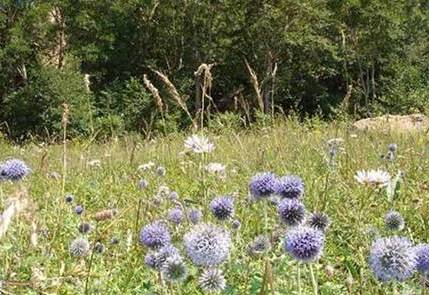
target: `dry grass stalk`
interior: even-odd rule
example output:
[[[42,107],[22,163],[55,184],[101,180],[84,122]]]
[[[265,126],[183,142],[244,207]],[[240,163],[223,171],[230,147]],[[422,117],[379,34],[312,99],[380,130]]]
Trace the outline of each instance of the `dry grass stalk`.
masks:
[[[6,233],[14,217],[25,210],[29,205],[28,195],[26,190],[22,190],[17,192],[14,196],[10,198],[6,201],[7,207],[1,215],[0,220],[0,239]]]
[[[157,104],[158,109],[162,114],[163,110],[163,107],[164,105],[161,97],[157,88],[151,83],[146,74],[144,74],[143,79],[145,85],[149,90],[153,96],[155,100],[156,106]]]
[[[205,107],[205,98],[207,97],[211,103],[212,101],[211,95],[211,91],[213,78],[211,73],[211,69],[215,64],[208,64],[202,63],[198,68],[196,72],[193,73],[196,78],[196,95],[197,103],[199,110],[198,110],[200,117],[200,127],[203,128],[204,115]]]
[[[245,58],[245,63],[250,75],[251,81],[252,84],[255,91],[258,104],[259,107],[261,112],[264,112],[264,106],[261,88],[259,84],[258,79],[256,73],[250,66],[246,59]]]
[[[167,76],[160,72],[156,70],[153,70],[157,75],[163,82],[167,87],[167,89],[172,97],[187,115],[192,122],[194,128],[198,128],[188,109],[185,102],[179,94],[176,88],[172,83]]]

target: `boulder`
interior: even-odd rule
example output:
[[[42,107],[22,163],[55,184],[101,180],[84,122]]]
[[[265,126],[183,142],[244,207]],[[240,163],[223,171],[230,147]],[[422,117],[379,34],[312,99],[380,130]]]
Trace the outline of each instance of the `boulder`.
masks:
[[[385,115],[377,117],[372,118],[368,118],[357,121],[352,126],[358,130],[369,130],[392,131],[401,132],[403,133],[421,131],[427,131],[429,128],[429,118],[422,114],[412,114],[408,115]]]

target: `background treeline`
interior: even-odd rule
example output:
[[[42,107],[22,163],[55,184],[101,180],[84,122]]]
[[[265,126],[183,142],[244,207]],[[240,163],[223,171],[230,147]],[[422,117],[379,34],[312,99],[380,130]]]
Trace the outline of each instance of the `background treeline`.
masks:
[[[219,128],[226,125],[236,127],[277,114],[297,114],[302,117],[317,115],[326,118],[347,115],[358,117],[383,112],[396,113],[425,110],[429,105],[429,0],[423,0],[116,0],[58,0],[52,1],[0,0],[0,130],[11,137],[19,139],[34,135],[53,138],[59,134],[64,102],[70,107],[69,136],[88,135],[107,136],[124,132],[142,132],[147,135],[158,132],[168,132],[203,124]]]

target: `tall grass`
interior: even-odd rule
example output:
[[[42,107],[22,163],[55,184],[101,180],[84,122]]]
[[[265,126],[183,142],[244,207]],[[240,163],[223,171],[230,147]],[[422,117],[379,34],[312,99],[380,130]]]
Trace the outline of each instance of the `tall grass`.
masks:
[[[239,235],[235,235],[233,256],[223,268],[228,282],[226,294],[298,294],[298,280],[302,294],[386,294],[393,293],[392,286],[381,284],[375,281],[367,265],[368,252],[374,233],[384,236],[383,216],[393,205],[384,193],[376,192],[372,193],[357,184],[353,178],[356,170],[387,167],[392,176],[400,169],[405,175],[399,196],[394,202],[394,208],[405,217],[406,227],[400,234],[410,237],[416,242],[427,242],[429,237],[428,227],[429,205],[427,198],[429,187],[428,137],[416,134],[356,133],[345,123],[329,124],[315,120],[302,124],[292,121],[275,122],[273,126],[255,128],[239,132],[228,130],[209,136],[216,145],[216,150],[203,161],[227,164],[227,178],[223,180],[205,174],[203,195],[200,184],[199,158],[181,154],[185,134],[173,134],[147,142],[139,138],[133,138],[137,147],[131,165],[126,146],[127,140],[117,140],[102,144],[79,142],[67,143],[67,181],[53,179],[40,171],[35,171],[23,184],[28,188],[29,196],[36,206],[36,211],[31,217],[39,226],[39,239],[36,249],[28,248],[33,230],[30,222],[20,218],[15,219],[0,243],[0,278],[3,289],[11,294],[83,294],[86,285],[90,294],[161,294],[156,273],[144,266],[145,247],[127,247],[128,236],[135,234],[136,210],[141,199],[142,209],[139,213],[138,227],[166,216],[168,209],[176,205],[166,200],[157,205],[153,199],[160,185],[166,185],[179,194],[186,207],[200,207],[206,214],[203,219],[216,222],[208,212],[204,197],[237,193],[235,217],[242,223]],[[264,213],[260,204],[248,202],[247,183],[254,173],[268,170],[280,174],[292,173],[303,177],[306,186],[305,201],[308,211],[324,209],[332,218],[332,225],[326,236],[327,242],[323,257],[312,269],[300,267],[282,252],[281,243],[277,243],[268,257],[251,257],[246,251],[248,243],[256,236],[265,232]],[[105,208],[116,208],[120,211],[113,219],[97,224],[97,230],[89,234],[89,240],[101,240],[107,247],[105,254],[79,259],[71,257],[68,251],[69,243],[79,235],[77,227],[82,220],[95,224],[94,213]],[[35,168],[43,155],[48,173],[63,170],[63,146],[49,146],[47,158],[42,147],[35,143],[19,147],[1,143],[1,157],[21,157]],[[327,141],[335,137],[343,138],[343,151],[337,155],[335,169],[328,165]],[[166,177],[137,170],[138,165],[152,161],[167,168]],[[192,269],[189,279],[179,286],[182,294],[202,294],[196,284],[196,272]],[[275,207],[267,206],[267,227],[275,233],[280,225]],[[387,151],[387,145],[393,142],[398,144],[398,158],[387,166],[381,155]],[[75,203],[84,205],[85,213],[79,217],[74,212],[74,206],[64,203],[64,193],[75,195]],[[418,277],[398,286],[400,292],[410,291],[413,295],[420,290]],[[0,207],[4,209],[4,199],[17,189],[16,184],[2,183],[0,187],[3,192]],[[179,244],[186,226],[179,226],[173,229],[175,243]],[[142,176],[150,183],[143,195],[136,185]],[[87,166],[87,162],[94,159],[101,160],[101,167]],[[85,284],[90,262],[91,269],[90,283]],[[327,266],[335,268],[333,274],[323,272]],[[110,244],[112,237],[119,238],[119,244]],[[297,277],[297,267],[302,273]]]

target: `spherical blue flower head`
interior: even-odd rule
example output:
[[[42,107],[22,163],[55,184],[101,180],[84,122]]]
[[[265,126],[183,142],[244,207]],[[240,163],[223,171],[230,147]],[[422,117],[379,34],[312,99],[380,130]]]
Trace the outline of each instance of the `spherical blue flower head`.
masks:
[[[149,253],[147,253],[144,259],[144,261],[145,265],[146,265],[151,268],[154,269],[156,268],[156,261],[155,254],[151,252]]]
[[[160,270],[168,257],[180,255],[179,250],[175,247],[173,245],[169,244],[160,248],[159,250],[154,253],[154,265],[155,269]]]
[[[18,181],[22,179],[28,175],[31,171],[31,170],[27,165],[26,163],[21,160],[17,159],[12,159],[4,162],[0,164],[0,181],[7,181],[5,180],[14,181]]]
[[[326,231],[329,227],[331,222],[329,216],[326,214],[322,212],[313,212],[309,217],[307,222],[309,226],[313,227],[323,232],[327,232]]]
[[[293,229],[287,232],[285,239],[284,246],[284,250],[297,260],[305,263],[312,262],[316,260],[321,256],[324,246],[324,236],[322,232],[312,227],[302,226]]]
[[[142,179],[139,180],[138,187],[141,190],[143,190],[147,188],[149,184],[148,181],[142,178]]]
[[[417,255],[415,249],[410,241],[406,238],[394,236],[394,237],[379,238],[373,242],[370,252],[369,264],[376,278],[382,282],[386,282],[394,280],[403,281],[412,276],[416,269],[417,261]]]
[[[274,174],[270,172],[265,172],[257,174],[251,178],[249,185],[249,189],[251,194],[253,198],[258,199],[270,196],[276,192],[277,182],[277,176]]]
[[[168,230],[165,225],[158,221],[145,226],[141,229],[140,236],[140,243],[150,248],[155,249],[159,248],[166,245],[170,244],[171,238],[170,234]]]
[[[300,224],[304,221],[306,211],[305,210],[305,206],[299,200],[293,199],[282,199],[278,205],[278,213],[282,222],[285,224],[289,226],[296,226]]]
[[[214,293],[219,292],[225,289],[226,285],[226,281],[223,274],[221,270],[216,268],[209,268],[204,270],[204,271],[201,275],[198,280],[198,283],[202,290],[208,293]]]
[[[201,210],[194,208],[190,210],[189,214],[189,218],[192,223],[195,224],[199,223],[201,220],[203,215],[201,211]]]
[[[279,178],[279,179],[277,183],[276,190],[276,194],[280,195],[283,198],[294,199],[298,199],[302,197],[304,193],[304,184],[301,178],[295,175],[289,175]]]
[[[232,216],[234,212],[234,199],[230,197],[226,196],[227,197],[218,197],[212,200],[210,204],[210,207],[211,211],[214,215],[214,216],[220,220],[225,220]]]
[[[232,221],[231,226],[234,230],[238,230],[241,226],[241,224],[240,220],[236,219]]]
[[[429,272],[429,245],[427,244],[420,244],[415,247],[415,249],[417,257],[417,263],[416,267],[418,272],[419,271],[421,274],[425,274]]]
[[[400,213],[395,211],[389,211],[385,216],[384,220],[386,228],[393,231],[399,231],[403,229],[405,224],[404,220]]]
[[[254,255],[263,254],[264,252],[268,252],[271,248],[271,242],[268,236],[266,235],[258,235],[249,245],[248,251],[249,249],[250,254]]]
[[[187,269],[182,257],[178,255],[175,255],[168,257],[162,266],[161,269],[162,276],[166,281],[173,282],[183,281],[187,276]]]
[[[169,211],[168,218],[170,221],[176,224],[180,224],[183,220],[183,216],[184,217],[182,209],[175,207],[177,208],[174,208]]]
[[[230,234],[223,228],[208,224],[200,223],[192,228],[184,237],[184,243],[187,254],[195,265],[200,266],[212,266],[217,265],[225,261],[229,256],[231,241]]]
[[[397,145],[396,143],[392,143],[388,145],[388,150],[393,153],[395,153],[397,150]]]
[[[77,215],[81,215],[84,211],[84,210],[83,206],[79,205],[78,204],[75,208],[75,212]]]

